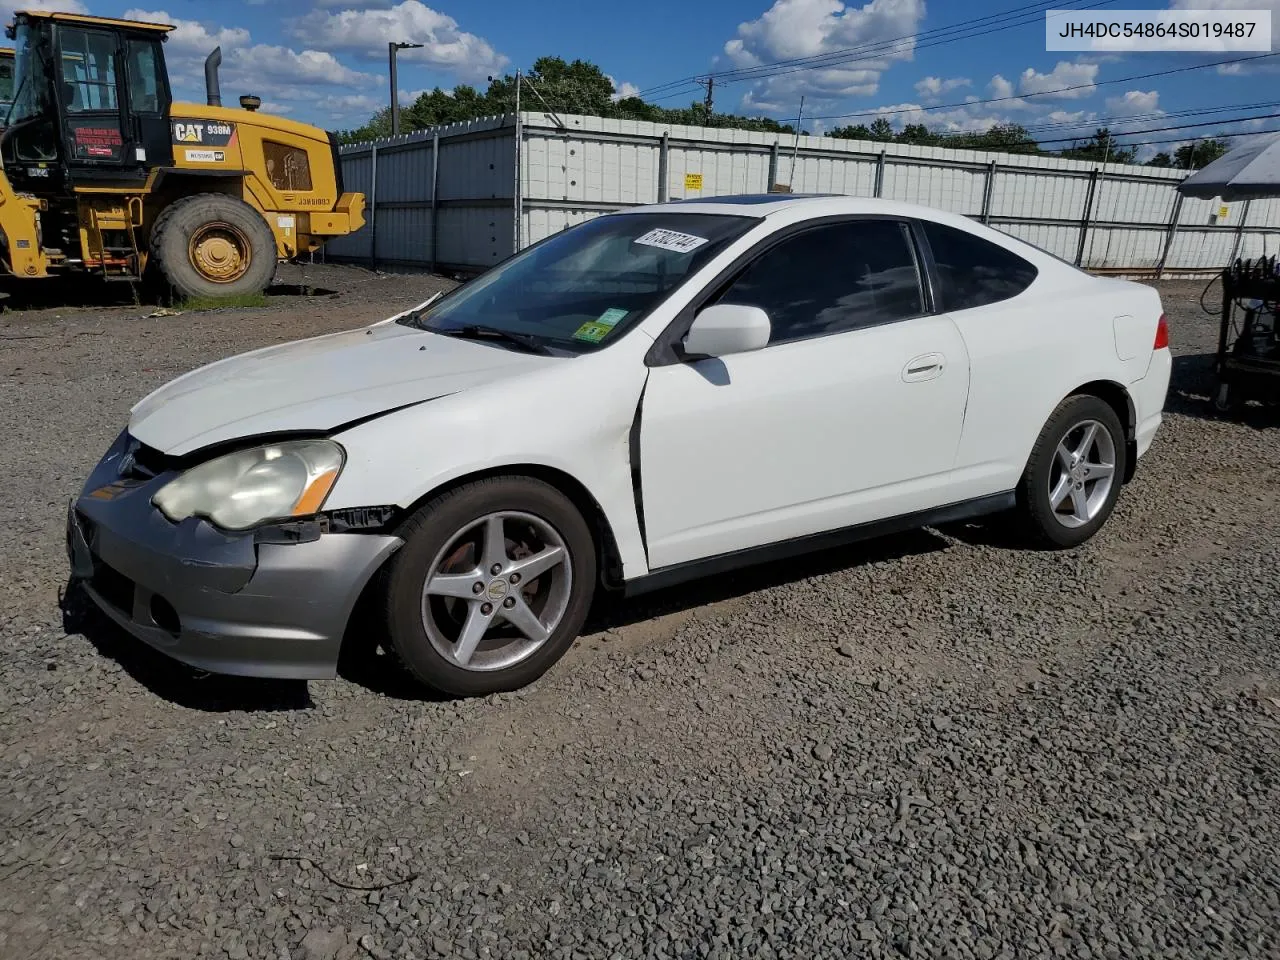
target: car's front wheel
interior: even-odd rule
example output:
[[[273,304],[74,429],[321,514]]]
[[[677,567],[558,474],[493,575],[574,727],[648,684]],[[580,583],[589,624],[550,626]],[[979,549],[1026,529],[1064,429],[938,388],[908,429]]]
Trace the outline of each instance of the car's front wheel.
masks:
[[[1123,426],[1112,407],[1096,396],[1078,395],[1065,399],[1049,418],[1033,449],[1018,490],[1018,506],[1033,537],[1042,545],[1061,548],[1076,547],[1091,538],[1108,519],[1118,498],[1126,466],[1127,450]]]
[[[387,624],[392,651],[415,678],[438,691],[457,696],[476,696],[522,688],[542,675],[567,652],[585,620],[596,584],[596,555],[590,528],[574,504],[551,485],[526,477],[500,477],[481,480],[453,489],[427,503],[408,520],[404,529],[405,545],[398,553],[389,572],[386,596]]]

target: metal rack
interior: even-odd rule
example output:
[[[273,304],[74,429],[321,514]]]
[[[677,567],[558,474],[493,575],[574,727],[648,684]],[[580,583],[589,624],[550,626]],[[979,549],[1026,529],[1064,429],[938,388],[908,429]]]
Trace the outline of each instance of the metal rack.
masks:
[[[1266,402],[1280,402],[1280,325],[1277,321],[1277,310],[1280,305],[1280,261],[1275,257],[1238,261],[1222,272],[1223,295],[1218,347],[1215,363],[1218,385],[1213,405],[1220,411],[1230,411],[1250,399]]]

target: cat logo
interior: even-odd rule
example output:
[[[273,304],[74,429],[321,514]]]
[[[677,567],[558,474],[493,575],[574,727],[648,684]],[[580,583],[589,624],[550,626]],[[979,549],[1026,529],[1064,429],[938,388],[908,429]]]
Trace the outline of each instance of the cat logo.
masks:
[[[198,143],[203,142],[203,125],[198,123],[182,123],[178,122],[174,124],[174,137],[177,142],[183,142]]]

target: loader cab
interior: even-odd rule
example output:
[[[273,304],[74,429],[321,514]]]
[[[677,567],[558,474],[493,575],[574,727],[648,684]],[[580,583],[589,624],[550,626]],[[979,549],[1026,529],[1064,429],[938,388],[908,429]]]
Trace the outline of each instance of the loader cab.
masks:
[[[80,186],[129,186],[144,183],[151,168],[173,163],[168,121],[172,101],[162,44],[171,27],[87,16],[19,12],[8,32],[15,45],[12,99],[0,145],[6,174],[15,187],[42,194]]]

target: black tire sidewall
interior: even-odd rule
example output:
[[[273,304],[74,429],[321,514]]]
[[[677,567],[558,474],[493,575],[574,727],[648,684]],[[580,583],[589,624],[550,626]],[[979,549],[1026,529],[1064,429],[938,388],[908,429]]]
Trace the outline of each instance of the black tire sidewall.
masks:
[[[479,696],[518,689],[533,682],[549,670],[573,644],[586,618],[594,595],[597,566],[595,544],[589,525],[571,501],[550,485],[527,477],[490,478],[458,488],[423,506],[404,526],[405,543],[390,566],[386,587],[386,623],[392,652],[406,670],[421,683],[450,696]],[[435,650],[421,622],[422,587],[431,562],[459,531],[485,514],[499,511],[524,511],[542,519],[558,530],[568,549],[573,569],[573,582],[566,612],[550,638],[529,658],[507,669],[489,672],[468,671],[453,664]]]
[[[152,255],[162,279],[183,298],[232,296],[260,292],[269,286],[275,274],[278,260],[275,237],[270,227],[256,209],[238,198],[224,194],[210,193],[182,198],[169,205],[159,216],[152,234]],[[212,222],[226,222],[240,229],[248,239],[251,247],[251,262],[244,275],[233,283],[217,283],[204,278],[190,262],[189,246],[192,235],[202,226]]]
[[[1092,538],[1110,517],[1118,500],[1127,464],[1128,449],[1123,425],[1112,407],[1100,398],[1082,395],[1068,398],[1054,411],[1038,438],[1024,476],[1019,496],[1020,506],[1035,538],[1043,545],[1058,548],[1069,548],[1077,546]],[[1070,430],[1085,420],[1097,420],[1110,432],[1115,450],[1116,463],[1112,486],[1108,499],[1096,517],[1082,527],[1067,528],[1056,518],[1049,500],[1048,482],[1058,445]]]

